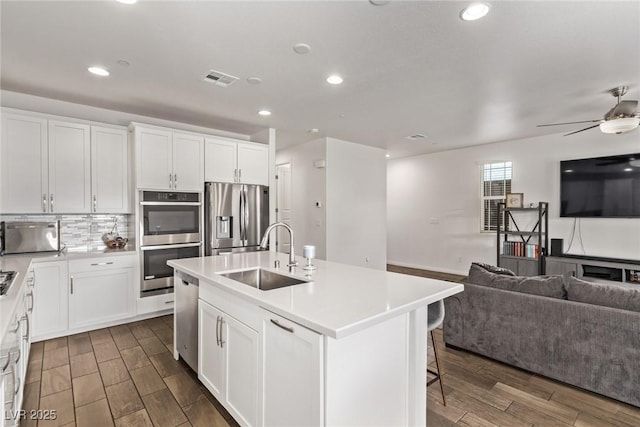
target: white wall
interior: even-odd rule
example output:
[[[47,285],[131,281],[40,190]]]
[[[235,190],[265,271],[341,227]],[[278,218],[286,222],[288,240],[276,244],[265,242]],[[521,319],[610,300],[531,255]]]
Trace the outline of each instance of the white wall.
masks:
[[[387,171],[388,263],[465,274],[472,260],[496,264],[496,237],[494,233],[480,233],[480,168],[483,163],[504,160],[513,162],[512,192],[524,192],[524,203],[548,201],[550,205],[549,237],[564,239],[566,252],[574,222],[573,218],[559,218],[559,161],[561,160],[640,152],[640,130],[621,135],[604,135],[596,129],[576,135],[564,137],[560,134],[485,145],[389,161]],[[582,218],[579,222],[584,250],[587,255],[640,260],[640,219],[608,219]],[[583,254],[577,236],[573,243],[571,253]]]
[[[386,266],[386,163],[385,152],[380,149],[330,138],[327,138],[327,217],[326,221],[327,237],[327,260],[385,270]]]
[[[276,152],[276,164],[291,163],[292,228],[295,234],[295,251],[301,257],[303,245],[315,245],[317,258],[326,260],[326,169],[314,167],[314,160],[326,160],[326,149],[327,145],[325,139],[319,139]],[[321,203],[320,209],[315,206],[316,200]]]

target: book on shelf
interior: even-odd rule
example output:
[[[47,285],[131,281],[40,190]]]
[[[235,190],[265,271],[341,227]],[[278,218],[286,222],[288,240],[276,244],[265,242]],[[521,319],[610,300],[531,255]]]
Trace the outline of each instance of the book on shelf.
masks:
[[[540,255],[540,246],[537,244],[525,244],[524,242],[508,241],[504,241],[502,254],[506,256],[524,257],[525,258],[539,259]]]

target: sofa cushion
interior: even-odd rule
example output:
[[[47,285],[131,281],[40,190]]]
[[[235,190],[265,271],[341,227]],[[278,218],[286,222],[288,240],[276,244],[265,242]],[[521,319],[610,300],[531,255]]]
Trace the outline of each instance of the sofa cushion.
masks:
[[[513,276],[493,273],[475,264],[472,264],[469,273],[469,282],[473,284],[505,290],[530,294],[560,299],[566,299],[566,294],[563,277],[559,275],[555,276],[535,276],[531,277]]]
[[[640,286],[632,284],[593,282],[578,279],[574,277],[570,277],[566,285],[567,289],[567,298],[572,301],[609,307],[638,312],[640,312]]]
[[[508,269],[501,267],[494,266],[489,264],[477,262],[473,262],[472,265],[475,265],[489,272],[497,274],[512,276],[516,276],[516,274],[512,271]]]

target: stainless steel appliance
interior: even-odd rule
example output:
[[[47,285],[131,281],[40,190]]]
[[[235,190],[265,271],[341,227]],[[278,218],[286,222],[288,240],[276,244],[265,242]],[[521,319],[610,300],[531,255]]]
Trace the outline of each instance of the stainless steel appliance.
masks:
[[[0,271],[0,297],[4,296],[8,292],[9,288],[13,282],[14,278],[17,276],[17,272],[13,271]]]
[[[1,231],[3,254],[11,254],[37,252],[60,251],[60,221],[46,222],[2,222],[0,225]]]
[[[205,183],[205,256],[237,252],[254,251],[259,250],[260,241],[269,223],[269,190],[268,186],[219,183]]]
[[[198,307],[199,283],[198,279],[182,272],[177,272],[178,283],[176,283],[175,294],[176,338],[176,347],[180,355],[183,359],[196,373],[198,369]]]
[[[141,246],[169,244],[193,243],[201,241],[200,224],[200,218],[201,202],[199,193],[172,192],[142,191],[140,201],[141,208],[140,241]]]
[[[202,256],[201,214],[202,206],[200,199],[200,193],[174,192],[140,191],[140,201],[139,216],[141,272],[142,277],[140,295],[142,297],[174,292],[173,269],[166,264],[167,260]]]

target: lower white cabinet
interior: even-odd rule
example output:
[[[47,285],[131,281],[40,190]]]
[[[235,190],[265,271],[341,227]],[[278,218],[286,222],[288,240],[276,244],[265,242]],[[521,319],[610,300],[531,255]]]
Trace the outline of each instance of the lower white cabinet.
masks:
[[[220,310],[199,299],[199,357],[198,366],[199,378],[209,390],[227,409],[237,422],[246,426],[255,426],[259,424],[259,382],[260,338],[259,333]]]
[[[69,325],[71,329],[84,327],[94,324],[132,317],[133,313],[133,303],[134,299],[132,294],[133,278],[132,268],[91,272],[73,273],[70,277],[69,312]]]
[[[56,261],[54,262],[46,262],[34,264],[33,269],[34,278],[33,299],[33,329],[31,335],[34,339],[46,335],[52,335],[65,332],[68,328],[68,265],[67,261]]]
[[[264,405],[263,418],[265,426],[317,426],[323,424],[323,396],[322,335],[265,310],[261,310],[263,315],[263,387]]]

